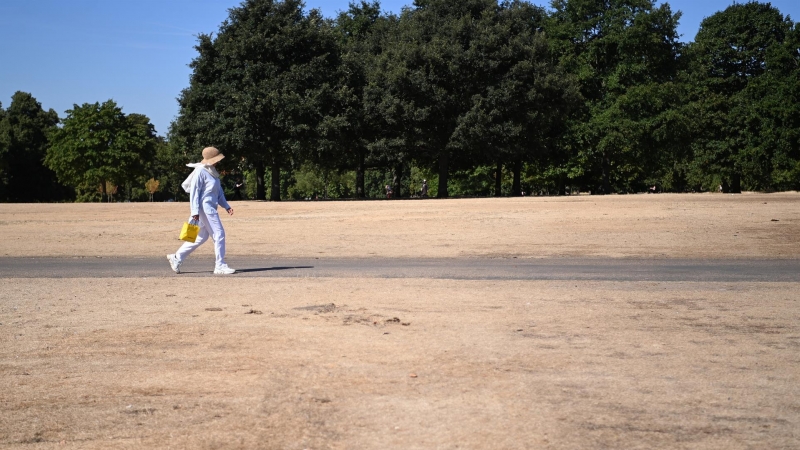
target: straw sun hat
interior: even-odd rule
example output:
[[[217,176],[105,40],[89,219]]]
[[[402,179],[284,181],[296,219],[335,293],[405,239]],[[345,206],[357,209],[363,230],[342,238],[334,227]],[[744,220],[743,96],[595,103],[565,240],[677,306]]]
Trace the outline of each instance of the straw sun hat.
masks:
[[[205,147],[202,152],[203,159],[200,163],[207,165],[211,165],[215,164],[220,161],[225,157],[217,148],[213,147]]]

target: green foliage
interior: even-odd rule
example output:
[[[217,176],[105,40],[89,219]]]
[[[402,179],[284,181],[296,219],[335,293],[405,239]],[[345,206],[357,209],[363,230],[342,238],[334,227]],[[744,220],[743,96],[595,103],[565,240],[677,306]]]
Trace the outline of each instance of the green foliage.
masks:
[[[482,164],[511,160],[520,162],[544,154],[560,125],[577,103],[579,97],[573,80],[553,63],[543,31],[545,11],[526,2],[512,1],[499,4],[492,0],[428,0],[414,2],[415,9],[405,9],[397,24],[386,36],[387,41],[370,72],[365,95],[368,110],[379,114],[384,123],[382,136],[371,144],[371,149],[389,165],[400,167],[411,161],[422,167],[437,168],[439,197],[449,196],[449,172],[467,170]]]
[[[153,159],[155,152],[155,141],[154,128],[147,117],[137,114],[125,115],[115,102],[108,100],[102,104],[96,103],[73,107],[63,121],[63,127],[53,130],[44,163],[55,172],[61,182],[75,188],[79,195],[79,199],[90,199],[99,185],[101,196],[107,195],[106,184],[121,185],[134,183],[140,185],[137,179],[146,174],[146,169]]]
[[[798,186],[797,165],[800,160],[798,134],[800,111],[798,84],[800,61],[797,26],[768,3],[749,2],[744,4],[735,4],[703,21],[695,42],[688,47],[688,53],[693,91],[690,103],[693,109],[700,112],[697,116],[698,129],[691,144],[694,154],[692,176],[705,190],[721,185],[724,191],[739,192],[743,189],[771,190],[793,188]]]
[[[401,165],[405,161],[414,160],[429,167],[438,166],[438,197],[448,196],[448,177],[452,159],[460,160],[464,152],[454,137],[460,118],[470,109],[472,97],[479,93],[488,76],[487,67],[481,65],[481,54],[476,48],[478,36],[494,21],[498,5],[494,0],[430,0],[415,2],[415,9],[406,9],[401,16],[397,27],[387,36],[388,42],[371,73],[366,95],[371,108],[380,113],[385,123],[383,140],[373,147]]]
[[[418,0],[398,17],[381,15],[378,2],[355,2],[333,22],[320,21],[313,11],[306,15],[297,1],[250,0],[233,10],[216,39],[201,35],[191,87],[182,96],[181,134],[193,148],[213,142],[247,159],[258,179],[273,179],[272,199],[287,189],[281,167],[297,167],[288,180],[301,186],[292,191],[295,198],[320,188],[319,174],[356,172],[356,196],[382,197],[386,183],[403,196],[417,193],[415,173],[425,169],[439,196],[519,194],[525,189],[561,193],[574,184],[598,193],[642,191],[654,185],[663,190],[703,190],[733,183],[733,174],[745,170],[747,187],[767,190],[795,186],[797,173],[796,102],[780,105],[777,95],[793,99],[798,57],[793,24],[766,3],[738,4],[706,20],[696,43],[686,49],[677,39],[679,14],[653,0],[555,0],[550,13],[525,1],[457,0]],[[782,69],[745,91],[743,82],[770,72],[768,66]],[[284,44],[308,49],[301,57],[280,54]],[[259,169],[264,163],[274,169],[269,178]],[[510,191],[503,170],[512,172]]]
[[[306,164],[293,173],[295,183],[288,188],[289,197],[296,200],[311,199],[328,199],[332,198],[339,199],[353,197],[355,190],[355,181],[356,175],[354,171],[340,172],[313,166],[310,164]]]
[[[385,186],[388,184],[392,184],[392,174],[390,170],[380,169],[370,169],[365,171],[365,190],[366,198],[377,199],[382,199],[386,197]]]
[[[244,182],[243,196],[248,199],[365,198],[385,198],[387,184],[394,189],[394,198],[416,196],[425,178],[433,197],[538,194],[641,192],[653,186],[662,191],[800,190],[800,27],[768,3],[737,3],[705,19],[694,43],[683,44],[677,41],[678,14],[666,3],[653,0],[553,0],[549,11],[522,0],[417,0],[398,16],[382,14],[378,1],[358,0],[330,21],[314,10],[306,12],[302,0],[246,0],[231,10],[217,33],[199,36],[189,86],[179,95],[180,114],[164,138],[156,137],[147,116],[123,113],[113,101],[75,106],[61,124],[54,111],[45,112],[30,94],[16,92],[8,109],[0,108],[0,201],[39,201],[69,198],[73,187],[79,201],[110,199],[107,186],[118,186],[116,200],[150,200],[145,181],[158,179],[160,186],[152,200],[187,199],[180,185],[190,171],[184,164],[200,160],[200,149],[213,144],[228,156],[219,166],[226,195],[232,197],[236,182]]]
[[[192,171],[185,164],[192,162],[199,162],[200,155],[192,155],[189,151],[184,139],[175,132],[172,126],[166,140],[159,140],[157,143],[154,163],[151,168],[151,175],[160,181],[160,194],[155,198],[161,198],[165,200],[188,200],[188,195],[180,185]]]
[[[365,170],[369,167],[383,166],[396,160],[381,152],[383,145],[374,145],[383,140],[385,132],[381,115],[372,105],[366,95],[369,79],[380,76],[376,61],[388,43],[387,37],[397,25],[396,16],[381,16],[379,2],[350,3],[349,9],[337,16],[335,30],[338,37],[341,60],[333,99],[335,103],[332,114],[322,120],[319,148],[312,158],[315,164],[347,170],[356,170],[356,198],[363,198],[367,196],[365,185]]]
[[[455,171],[450,178],[448,187],[450,195],[458,197],[481,196],[489,196],[493,195],[495,184],[495,168],[490,166],[480,166],[472,170]],[[507,194],[511,194],[510,189],[507,189]],[[507,188],[511,188],[510,184]]]
[[[15,202],[54,201],[64,200],[70,196],[70,191],[56,181],[56,175],[43,164],[48,144],[48,134],[54,130],[59,121],[58,116],[54,110],[44,111],[38,101],[29,93],[16,92],[8,109],[0,115],[0,200]]]
[[[265,164],[272,168],[273,182],[277,183],[280,168],[287,166],[314,141],[322,118],[333,94],[329,77],[337,71],[339,53],[331,26],[315,9],[306,14],[300,0],[245,0],[241,5],[230,9],[228,18],[222,25],[216,37],[201,34],[197,48],[199,55],[192,63],[193,72],[189,88],[183,91],[179,100],[181,110],[176,129],[191,149],[214,144],[230,157],[247,159],[255,166],[258,177],[262,177]],[[280,200],[279,185],[273,184],[271,200]],[[265,198],[265,191],[261,188],[257,194],[258,199]]]
[[[493,177],[497,176],[496,165],[509,165],[514,173],[512,195],[521,195],[520,173],[524,162],[542,161],[552,156],[559,136],[563,134],[568,120],[578,108],[582,100],[576,78],[554,63],[554,57],[542,28],[545,23],[545,11],[523,2],[509,2],[501,5],[494,21],[481,32],[474,46],[477,55],[474,59],[486,66],[486,76],[480,93],[473,96],[470,110],[461,118],[455,133],[461,147],[470,151],[472,156],[471,164],[495,164],[490,170],[479,167],[478,171],[489,170]]]
[[[673,143],[648,142],[646,148],[639,132],[661,120],[657,116],[668,111],[671,104],[670,88],[658,85],[675,81],[679,66],[678,62],[681,46],[677,40],[677,26],[680,14],[673,14],[667,3],[656,8],[654,0],[614,0],[603,2],[591,0],[556,0],[550,28],[563,64],[578,77],[586,103],[584,120],[573,123],[564,145],[574,149],[570,174],[601,193],[639,190],[645,177],[647,152],[668,152]]]

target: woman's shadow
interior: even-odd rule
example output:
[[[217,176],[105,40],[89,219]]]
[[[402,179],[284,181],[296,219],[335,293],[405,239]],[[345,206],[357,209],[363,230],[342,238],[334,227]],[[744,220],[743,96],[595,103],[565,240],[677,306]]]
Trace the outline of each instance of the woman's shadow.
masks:
[[[236,273],[245,273],[262,272],[269,271],[290,270],[309,269],[313,269],[315,266],[288,266],[284,267],[283,266],[279,267],[259,268],[254,268],[236,269]]]

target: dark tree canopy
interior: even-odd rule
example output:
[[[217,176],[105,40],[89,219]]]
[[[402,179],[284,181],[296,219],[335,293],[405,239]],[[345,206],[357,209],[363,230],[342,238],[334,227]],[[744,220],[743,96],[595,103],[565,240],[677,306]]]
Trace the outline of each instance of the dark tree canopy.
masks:
[[[54,173],[43,164],[48,144],[48,134],[55,128],[59,121],[58,115],[51,109],[45,112],[40,104],[30,93],[16,92],[7,110],[0,117],[0,160],[2,164],[0,179],[3,200],[14,202],[53,201],[63,200],[69,196],[69,190],[59,184]]]
[[[240,6],[229,10],[229,17],[222,25],[217,36],[203,35],[197,47],[199,55],[190,66],[194,69],[189,88],[180,97],[181,112],[177,130],[197,153],[206,145],[216,145],[231,158],[244,158],[257,167],[262,181],[264,166],[272,167],[271,200],[280,200],[280,169],[291,164],[295,154],[304,150],[308,142],[313,142],[332,95],[329,77],[336,72],[339,54],[331,25],[315,9],[305,14],[303,1],[295,0],[245,0]],[[256,198],[265,199],[265,192],[261,184]]]
[[[658,152],[658,148],[646,148],[642,139],[642,125],[653,120],[670,105],[669,98],[651,98],[656,103],[660,103],[662,107],[644,107],[652,95],[671,95],[671,90],[660,85],[674,81],[679,67],[678,62],[681,46],[678,41],[677,27],[680,14],[674,14],[666,3],[657,7],[654,0],[557,0],[553,2],[554,11],[549,29],[562,56],[562,63],[579,78],[583,95],[586,99],[585,118],[572,127],[568,142],[574,150],[571,171],[573,176],[583,178],[602,193],[639,190],[645,178],[645,164],[650,155],[645,151]]]
[[[384,51],[386,37],[397,23],[396,16],[382,16],[378,2],[367,2],[363,0],[359,3],[350,3],[348,10],[340,13],[335,22],[341,56],[338,84],[335,89],[336,115],[325,121],[322,157],[314,161],[321,166],[327,165],[339,169],[354,169],[356,173],[355,189],[357,198],[365,198],[365,171],[367,167],[380,165],[383,157],[374,144],[382,139],[385,133],[381,117],[369,102],[366,96],[369,80],[381,73],[375,73],[377,57]]]
[[[555,149],[557,137],[564,132],[566,122],[582,101],[576,78],[554,63],[555,59],[543,31],[546,15],[542,9],[524,2],[512,1],[501,4],[493,22],[479,33],[471,50],[474,60],[484,74],[480,87],[471,100],[470,108],[460,119],[454,135],[459,147],[467,151],[471,157],[461,161],[467,167],[478,164],[497,165],[495,195],[500,195],[500,176],[503,165],[509,165],[513,174],[512,195],[521,195],[520,177],[523,163],[543,163]]]
[[[398,24],[387,37],[388,43],[378,57],[366,93],[369,109],[380,114],[385,124],[383,137],[375,143],[387,155],[386,161],[401,165],[410,162],[434,168],[438,176],[437,196],[448,197],[448,178],[453,170],[468,169],[482,163],[514,163],[518,166],[534,154],[544,152],[557,122],[563,120],[577,98],[573,82],[557,67],[541,30],[544,24],[545,11],[526,3],[514,1],[499,4],[493,0],[427,0],[414,2],[415,9],[405,9]]]
[[[786,188],[797,183],[796,101],[781,105],[776,96],[795,98],[797,59],[796,26],[767,3],[737,4],[706,19],[696,41],[687,48],[677,38],[680,13],[654,0],[554,0],[549,11],[520,0],[417,0],[398,17],[382,15],[378,2],[354,2],[332,22],[304,13],[300,1],[248,1],[233,10],[216,38],[201,36],[191,86],[182,97],[181,134],[190,145],[200,148],[198,137],[225,146],[254,163],[259,181],[258,160],[273,168],[273,184],[284,176],[275,168],[314,170],[324,175],[354,170],[356,197],[365,195],[365,171],[370,167],[390,172],[395,195],[406,195],[399,190],[412,167],[436,177],[438,197],[448,197],[452,174],[492,170],[496,195],[501,195],[504,169],[514,174],[509,194],[521,194],[524,170],[563,193],[568,183],[599,193],[642,191],[653,185],[678,191],[708,189],[717,181],[737,192],[744,172],[748,187],[762,189]],[[304,48],[305,52],[282,54],[287,49]],[[277,199],[281,189],[273,186],[271,198]],[[300,70],[305,76],[285,77]]]
[[[725,192],[741,192],[742,188],[767,190],[797,186],[799,147],[797,126],[800,121],[798,74],[800,70],[800,57],[797,40],[797,26],[768,3],[735,4],[703,21],[695,41],[688,49],[693,95],[692,105],[701,112],[697,117],[698,128],[692,143],[694,158],[692,165],[695,183],[709,187],[719,184]]]
[[[215,32],[198,36],[189,85],[179,96],[180,112],[165,137],[156,137],[147,116],[123,113],[113,101],[75,106],[61,124],[55,111],[45,111],[30,94],[16,93],[7,109],[0,108],[0,201],[43,201],[64,199],[76,194],[79,200],[97,199],[106,187],[120,186],[126,199],[151,199],[143,184],[152,177],[161,187],[154,199],[186,199],[180,184],[187,174],[186,163],[199,160],[202,147],[217,146],[228,156],[220,165],[224,189],[240,189],[247,198],[385,198],[389,187],[394,199],[419,195],[423,180],[438,197],[572,193],[576,190],[596,194],[670,191],[684,192],[800,189],[800,26],[768,2],[737,2],[703,20],[694,42],[680,43],[677,31],[681,14],[665,2],[653,0],[552,0],[547,9],[525,0],[415,0],[398,15],[383,13],[378,0],[355,0],[333,18],[325,18],[299,0],[245,0],[231,10]]]

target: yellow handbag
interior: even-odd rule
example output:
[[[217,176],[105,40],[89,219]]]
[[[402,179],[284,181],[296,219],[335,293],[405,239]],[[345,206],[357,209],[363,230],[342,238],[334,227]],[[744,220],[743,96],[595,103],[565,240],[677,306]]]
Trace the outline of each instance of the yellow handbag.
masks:
[[[179,239],[184,241],[191,242],[195,242],[199,232],[199,222],[193,219],[188,220],[190,221],[184,223],[182,229],[180,233]]]

